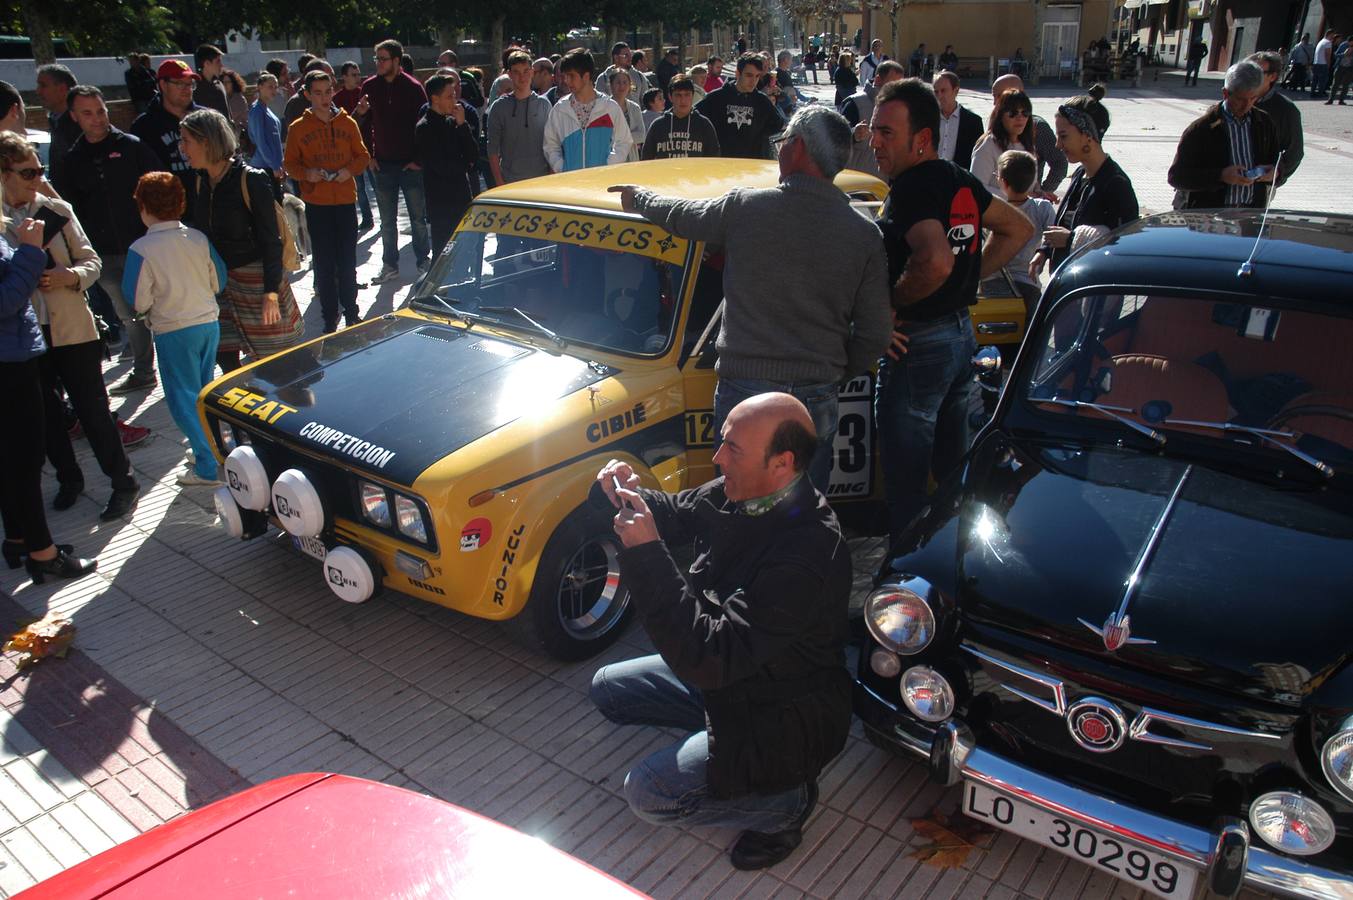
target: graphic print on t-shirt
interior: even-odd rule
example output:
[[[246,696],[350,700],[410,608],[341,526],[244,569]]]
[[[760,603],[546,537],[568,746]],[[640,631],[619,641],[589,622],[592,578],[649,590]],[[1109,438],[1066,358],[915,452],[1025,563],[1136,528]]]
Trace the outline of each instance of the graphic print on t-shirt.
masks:
[[[726,107],[727,113],[727,124],[740,129],[740,128],[753,125],[754,107],[750,106],[735,106],[730,104]]]
[[[955,256],[965,253],[972,253],[977,250],[980,228],[980,215],[976,199],[970,188],[965,186],[960,188],[954,195],[950,206],[947,236]]]

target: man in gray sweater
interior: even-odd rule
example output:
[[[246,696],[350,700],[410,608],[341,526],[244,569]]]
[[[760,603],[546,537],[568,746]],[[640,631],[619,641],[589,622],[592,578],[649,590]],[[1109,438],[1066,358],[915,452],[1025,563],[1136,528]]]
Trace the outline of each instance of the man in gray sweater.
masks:
[[[724,311],[717,340],[719,378],[714,401],[714,432],[718,442],[728,411],[749,396],[776,391],[792,394],[805,404],[813,418],[820,445],[808,472],[815,487],[826,494],[837,421],[837,392],[841,383],[870,369],[889,343],[892,325],[886,253],[878,227],[854,209],[832,180],[845,164],[851,148],[851,128],[840,114],[825,107],[805,107],[795,114],[785,132],[779,158],[781,180],[778,187],[758,190],[736,189],[714,200],[684,201],[662,196],[634,185],[615,185],[609,190],[622,193],[622,207],[679,236],[725,247]]]
[[[1282,56],[1275,51],[1262,51],[1250,55],[1246,60],[1257,63],[1265,73],[1264,93],[1256,103],[1257,107],[1268,114],[1278,131],[1278,148],[1283,154],[1275,185],[1280,187],[1294,174],[1304,158],[1304,139],[1301,113],[1295,103],[1275,87],[1283,72]]]

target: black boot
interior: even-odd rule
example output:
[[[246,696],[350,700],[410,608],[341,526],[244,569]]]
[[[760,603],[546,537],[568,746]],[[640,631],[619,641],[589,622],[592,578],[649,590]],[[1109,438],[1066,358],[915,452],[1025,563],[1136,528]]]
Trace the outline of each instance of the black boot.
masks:
[[[68,509],[76,503],[84,487],[83,481],[78,483],[63,483],[59,485],[59,489],[52,502],[53,509],[60,511]]]
[[[28,554],[25,544],[21,541],[5,539],[3,543],[3,558],[10,569],[18,569]],[[74,552],[73,545],[65,544],[56,544],[58,551],[69,554]]]
[[[60,578],[77,578],[94,571],[97,567],[97,560],[77,558],[66,551],[58,548],[57,556],[48,560],[37,560],[30,556],[25,559],[25,566],[34,584],[43,584],[47,577]]]
[[[758,870],[770,867],[784,860],[798,847],[802,839],[802,828],[816,806],[818,798],[818,788],[815,781],[807,784],[807,800],[803,811],[790,828],[775,833],[765,833],[748,830],[742,833],[730,851],[730,861],[735,868],[743,870]]]
[[[115,489],[100,516],[100,521],[110,521],[124,517],[135,507],[140,489],[139,483],[124,489]]]

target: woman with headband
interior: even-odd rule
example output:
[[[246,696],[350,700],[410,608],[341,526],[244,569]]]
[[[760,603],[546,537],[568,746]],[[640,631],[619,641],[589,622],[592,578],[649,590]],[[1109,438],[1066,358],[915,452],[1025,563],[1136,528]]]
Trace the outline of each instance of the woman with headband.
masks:
[[[1030,263],[1029,274],[1037,281],[1048,259],[1052,260],[1054,271],[1075,247],[1139,217],[1138,203],[1130,179],[1102,148],[1102,139],[1110,124],[1110,115],[1101,102],[1106,90],[1102,84],[1096,84],[1084,95],[1075,98],[1060,106],[1055,121],[1058,148],[1064,152],[1070,162],[1080,164],[1058,209],[1055,224],[1044,232],[1042,245]]]

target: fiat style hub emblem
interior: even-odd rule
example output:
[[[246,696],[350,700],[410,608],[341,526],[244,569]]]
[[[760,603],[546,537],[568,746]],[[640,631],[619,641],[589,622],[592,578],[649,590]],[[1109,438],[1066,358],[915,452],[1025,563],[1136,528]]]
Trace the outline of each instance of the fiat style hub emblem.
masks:
[[[1073,704],[1067,711],[1067,721],[1070,734],[1077,744],[1090,752],[1104,753],[1116,750],[1123,744],[1127,731],[1125,719],[1116,705],[1102,698],[1090,697]]]

